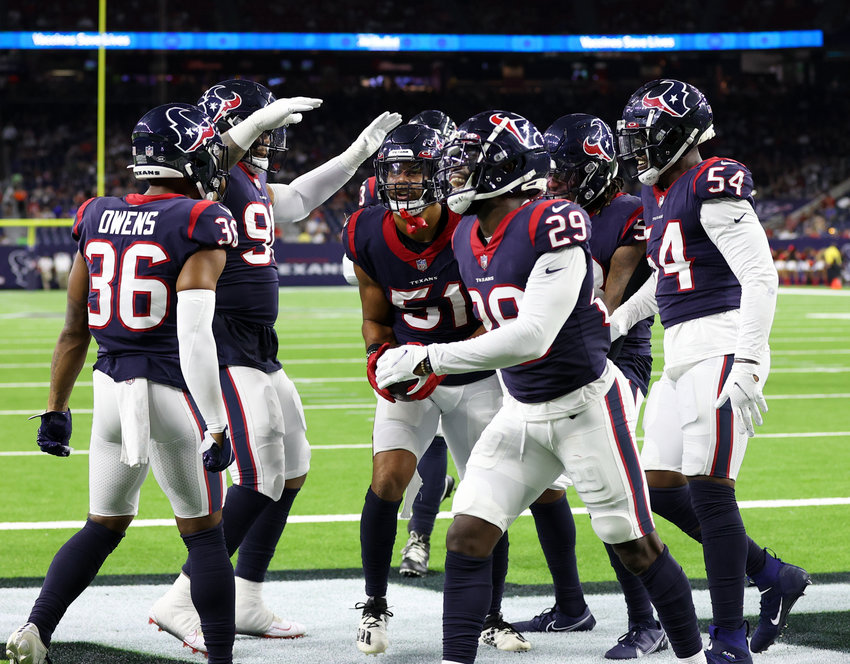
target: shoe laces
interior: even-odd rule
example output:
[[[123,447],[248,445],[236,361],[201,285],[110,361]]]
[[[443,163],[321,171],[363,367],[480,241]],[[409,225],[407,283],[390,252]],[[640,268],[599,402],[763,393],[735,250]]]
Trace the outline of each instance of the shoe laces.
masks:
[[[423,565],[427,563],[429,559],[430,548],[429,541],[425,539],[428,536],[422,535],[413,530],[406,545],[402,550],[402,557],[406,558]]]
[[[637,646],[637,642],[640,635],[644,628],[639,625],[629,629],[629,631],[618,638],[618,643],[635,647]]]
[[[519,634],[511,623],[506,621],[501,613],[496,614],[490,614],[485,618],[484,627],[486,629],[492,629],[497,631],[501,631]]]
[[[379,603],[367,600],[366,602],[360,602],[355,604],[354,608],[363,611],[362,618],[366,627],[373,628],[377,627],[379,623],[383,621],[387,618],[392,617],[393,613],[389,611],[385,602]]]

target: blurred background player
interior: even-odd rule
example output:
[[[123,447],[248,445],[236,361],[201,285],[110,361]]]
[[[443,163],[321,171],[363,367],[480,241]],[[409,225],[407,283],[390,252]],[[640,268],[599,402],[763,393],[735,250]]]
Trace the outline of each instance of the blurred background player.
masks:
[[[715,135],[712,110],[699,89],[681,81],[667,79],[648,82],[631,96],[616,127],[624,166],[643,184],[642,198],[647,229],[647,255],[653,266],[652,278],[611,316],[612,338],[627,331],[634,322],[658,311],[664,329],[664,373],[649,393],[644,418],[645,439],[642,455],[652,493],[652,509],[702,543],[712,605],[710,662],[751,663],[750,651],[763,652],[775,641],[791,608],[811,581],[804,570],[774,558],[747,536],[736,500],[734,483],[742,464],[748,440],[767,408],[762,391],[770,366],[768,339],[775,309],[778,281],[766,237],[752,205],[753,179],[747,167],[734,160],[715,157],[703,161],[698,146]],[[760,620],[748,647],[748,624],[742,619],[745,575],[761,590]]]
[[[222,471],[232,458],[219,379],[212,325],[217,280],[225,264],[225,248],[237,241],[230,231],[233,219],[226,207],[201,197],[218,197],[225,182],[224,160],[226,151],[216,128],[199,108],[186,104],[168,104],[151,110],[141,118],[131,134],[135,177],[150,184],[145,194],[88,199],[78,210],[72,234],[79,244],[69,281],[65,324],[54,351],[47,411],[42,415],[37,441],[43,452],[68,457],[71,432],[70,394],[85,360],[91,336],[98,342],[98,358],[94,366],[94,409],[90,449],[90,505],[87,523],[56,553],[27,623],[9,638],[5,655],[15,663],[43,664],[55,629],[69,606],[92,581],[108,555],[115,549],[138,511],[140,489],[150,468],[169,499],[193,568],[191,591],[206,638],[210,662],[231,663],[234,638],[234,578],[221,526],[221,504],[225,485]],[[203,439],[207,448],[202,461],[198,451]]]
[[[419,461],[416,472],[421,481],[421,486],[411,501],[411,515],[407,526],[409,537],[402,550],[399,571],[402,576],[421,577],[428,572],[430,556],[430,539],[440,504],[451,495],[455,482],[454,478],[447,474],[447,449],[445,440],[438,427],[438,433]],[[442,111],[431,109],[415,114],[407,123],[429,126],[437,132],[442,143],[447,141],[456,128],[454,121]],[[358,204],[361,208],[376,205],[389,205],[379,194],[375,176],[371,176],[361,184]],[[345,256],[343,262],[348,281],[354,285],[358,283],[350,262]],[[416,475],[408,492],[413,491],[418,479]],[[406,492],[405,505],[409,499]]]
[[[458,266],[487,332],[465,341],[389,349],[379,361],[376,374],[379,389],[400,381],[500,368],[506,392],[503,406],[475,444],[453,504],[455,518],[448,531],[443,621],[443,663],[471,664],[476,658],[477,635],[489,601],[493,547],[517,516],[565,472],[589,510],[594,531],[613,547],[629,570],[638,575],[653,600],[680,662],[705,663],[688,579],[655,532],[634,434],[636,411],[627,379],[606,356],[610,346],[605,310],[594,302],[589,220],[585,211],[567,200],[533,200],[545,189],[550,160],[539,131],[524,117],[504,111],[486,111],[464,122],[444,151],[438,176],[450,207],[464,216],[455,232],[453,244]]]
[[[402,496],[415,472],[418,461],[432,441],[439,422],[461,477],[473,443],[501,405],[501,389],[494,371],[472,372],[440,383],[435,379],[391,390],[377,388],[374,372],[378,359],[387,349],[400,343],[466,339],[478,329],[469,296],[462,285],[451,245],[452,234],[461,217],[438,202],[434,174],[440,155],[441,138],[433,128],[410,123],[393,131],[382,145],[375,160],[377,188],[384,206],[360,209],[351,216],[342,234],[345,250],[358,276],[363,318],[362,332],[367,349],[367,376],[380,397],[376,409],[373,436],[373,471],[361,518],[361,550],[367,599],[356,607],[363,609],[356,640],[359,651],[371,655],[388,649],[387,622],[391,614],[387,605],[388,577]],[[499,541],[489,584],[496,586],[488,605],[491,621],[479,635],[498,649],[527,650],[531,645],[501,618],[501,599],[507,567],[508,538]]]
[[[581,205],[590,216],[592,230],[589,246],[593,262],[594,292],[612,312],[624,296],[628,296],[649,277],[651,271],[645,258],[645,232],[641,199],[622,192],[623,181],[619,178],[615,138],[609,126],[598,117],[585,114],[569,114],[557,119],[544,133],[544,144],[552,160],[547,189],[548,197],[568,199]],[[592,628],[595,622],[585,604],[578,578],[575,554],[575,525],[564,492],[548,490],[530,506],[555,586],[556,604],[530,621],[512,623],[519,631],[578,631]],[[625,568],[610,544],[605,546],[624,593],[628,615],[628,630],[604,656],[609,659],[632,659],[667,648],[666,634],[654,617],[649,596],[638,578]],[[608,356],[626,377],[637,413],[647,392],[651,374],[652,361],[650,340],[652,316],[640,321],[609,351]]]
[[[236,212],[235,236],[239,245],[228,250],[227,263],[221,277],[213,327],[217,342],[222,385],[236,457],[223,514],[225,537],[229,554],[239,551],[236,567],[236,633],[271,638],[298,638],[307,631],[303,624],[277,616],[262,600],[262,584],[295,499],[309,471],[310,454],[303,408],[297,390],[277,359],[278,341],[274,326],[278,313],[279,279],[273,251],[275,222],[294,222],[306,216],[348,181],[362,161],[369,157],[399,117],[385,112],[374,121],[343,154],[286,185],[267,182],[267,173],[275,170],[286,147],[285,126],[300,121],[302,113],[319,106],[322,100],[300,97],[276,100],[267,87],[247,80],[226,80],[208,89],[198,104],[225,134],[223,139],[233,145],[229,184],[223,201]],[[151,607],[150,621],[180,639],[196,631],[198,618],[187,589],[191,568],[187,562],[171,589]]]

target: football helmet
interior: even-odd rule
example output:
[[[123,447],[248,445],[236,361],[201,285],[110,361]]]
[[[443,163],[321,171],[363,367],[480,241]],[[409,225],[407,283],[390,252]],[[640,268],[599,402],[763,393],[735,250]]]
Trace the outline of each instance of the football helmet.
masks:
[[[588,114],[569,114],[558,119],[544,132],[544,144],[552,159],[552,169],[549,174],[548,193],[555,196],[564,197],[584,207],[589,207],[598,202],[616,176],[618,169],[614,136],[609,126],[599,118]]]
[[[207,90],[198,101],[198,105],[210,116],[222,135],[254,112],[274,102],[276,98],[268,88],[258,83],[246,80],[233,79],[220,82]],[[256,171],[260,170],[272,173],[278,170],[283,154],[287,149],[285,127],[280,127],[263,133],[246,153],[242,160]]]
[[[424,125],[436,130],[444,142],[450,139],[457,127],[456,123],[444,112],[437,110],[425,110],[413,116],[407,124],[419,124]]]
[[[468,211],[472,203],[506,194],[527,194],[530,199],[545,190],[551,158],[543,145],[543,138],[539,131],[529,120],[512,112],[492,110],[477,114],[461,124],[448,144],[444,146],[437,177],[440,192],[453,212],[462,214]]]
[[[400,213],[403,209],[410,214],[416,214],[437,201],[437,192],[435,175],[441,154],[442,142],[437,131],[427,126],[418,124],[408,124],[399,126],[388,134],[380,148],[374,161],[377,193],[382,204],[391,211]]]
[[[184,178],[195,184],[202,198],[217,200],[223,193],[228,175],[223,169],[226,159],[227,150],[218,131],[207,115],[197,106],[181,103],[172,103],[159,106],[149,111],[138,121],[131,135],[133,163],[130,167],[138,180],[150,180],[173,178]]]
[[[621,157],[624,167],[631,177],[637,177],[642,184],[651,185],[692,147],[707,141],[715,135],[712,110],[702,93],[692,85],[673,79],[657,79],[642,86],[629,99],[617,124],[617,133]]]

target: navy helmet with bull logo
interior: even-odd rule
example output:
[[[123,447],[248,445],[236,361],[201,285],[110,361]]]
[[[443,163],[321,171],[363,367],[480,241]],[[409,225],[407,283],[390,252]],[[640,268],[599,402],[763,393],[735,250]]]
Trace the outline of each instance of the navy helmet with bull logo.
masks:
[[[227,174],[223,169],[226,162],[226,148],[216,127],[202,110],[196,106],[182,103],[172,103],[159,106],[149,111],[138,121],[131,135],[133,163],[130,167],[137,179],[147,181],[161,179],[186,179],[195,184],[202,197],[215,200],[222,194],[226,182]]]
[[[603,120],[593,115],[578,113],[565,115],[557,119],[544,133],[544,143],[552,160],[552,169],[549,174],[548,194],[564,197],[586,208],[598,202],[617,175],[618,165],[613,132]]]
[[[660,176],[692,147],[700,144],[714,136],[712,109],[702,93],[692,85],[673,79],[658,79],[645,84],[630,97],[617,124],[617,133],[623,166],[632,177],[637,177],[642,184],[654,185]]]

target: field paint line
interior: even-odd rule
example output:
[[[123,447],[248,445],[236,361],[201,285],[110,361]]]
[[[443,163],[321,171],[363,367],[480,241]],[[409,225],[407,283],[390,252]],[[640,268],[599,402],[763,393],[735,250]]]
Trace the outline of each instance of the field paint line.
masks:
[[[827,350],[807,349],[805,350],[771,350],[771,356],[779,355],[786,356],[820,355],[827,354],[832,354],[839,355],[850,354],[850,349],[833,349]]]
[[[820,320],[846,320],[850,321],[850,313],[806,313],[805,318]]]
[[[850,373],[850,367],[820,366],[811,366],[809,367],[771,367],[771,374],[808,374],[812,373],[827,374]],[[309,385],[359,383],[364,383],[363,376],[350,377],[300,378],[289,376],[297,384]],[[49,382],[40,381],[38,382],[26,382],[0,383],[0,389],[46,388],[50,386]],[[90,387],[94,384],[90,382],[76,382],[75,387]],[[663,371],[652,371],[652,376],[661,376]]]
[[[771,433],[761,434],[757,433],[756,438],[776,439],[799,438],[850,437],[850,432],[794,432],[792,433]],[[371,443],[349,443],[347,444],[323,445],[311,445],[311,450],[326,451],[333,451],[343,449],[372,449]],[[27,450],[25,451],[0,451],[0,457],[15,457],[40,456],[46,454],[40,451]],[[88,455],[90,450],[78,450],[73,448],[73,455]],[[642,442],[644,438],[638,435],[635,440]]]
[[[327,451],[343,449],[372,449],[371,443],[350,443],[348,444],[326,445],[311,445],[311,450],[323,451]],[[45,455],[45,453],[40,451],[30,451],[0,451],[0,457],[16,457],[39,456]],[[72,448],[74,456],[89,456],[89,450],[80,450]]]
[[[804,499],[739,501],[738,506],[742,509],[777,509],[797,507],[814,507],[850,505],[850,497],[829,497]],[[86,521],[79,520],[66,521],[20,522],[0,522],[0,531],[75,529],[82,528]],[[359,522],[361,514],[304,515],[290,515],[287,520],[287,524],[297,524]],[[164,519],[136,519],[131,523],[131,527],[174,527],[175,523],[173,517]],[[574,515],[587,515],[587,507],[570,508]],[[440,519],[453,519],[452,512],[442,511],[436,517]],[[520,516],[531,516],[530,510],[525,510]]]
[[[778,290],[780,294],[795,295],[803,295],[810,296],[812,295],[834,297],[850,297],[850,291],[846,290],[833,290],[825,287],[821,288],[815,287],[784,286],[780,286]]]
[[[48,362],[43,363],[18,363],[0,364],[0,369],[37,369],[48,368],[52,365]]]
[[[808,337],[804,334],[797,336],[789,336],[775,337],[770,339],[769,342],[771,346],[775,343],[825,343],[830,343],[835,342],[846,343],[847,339],[846,337]]]

